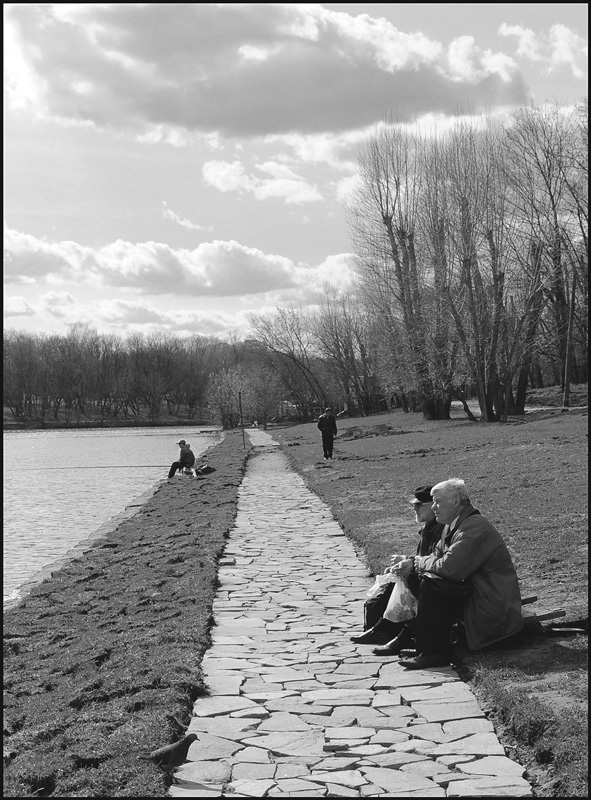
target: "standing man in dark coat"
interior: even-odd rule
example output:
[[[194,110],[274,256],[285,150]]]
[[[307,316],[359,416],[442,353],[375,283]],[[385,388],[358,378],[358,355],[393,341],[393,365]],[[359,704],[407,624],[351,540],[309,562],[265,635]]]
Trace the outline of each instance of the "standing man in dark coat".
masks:
[[[332,409],[326,408],[324,413],[319,418],[317,427],[321,431],[324,456],[324,460],[331,459],[332,461],[333,451],[333,445],[334,439],[337,435],[337,429],[335,417],[333,416]]]

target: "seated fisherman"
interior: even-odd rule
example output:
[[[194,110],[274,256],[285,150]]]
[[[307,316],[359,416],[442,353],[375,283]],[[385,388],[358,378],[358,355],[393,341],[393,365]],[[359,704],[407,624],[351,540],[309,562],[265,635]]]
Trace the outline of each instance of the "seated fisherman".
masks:
[[[398,662],[407,669],[419,669],[450,664],[451,648],[450,639],[451,627],[458,618],[463,619],[468,649],[478,650],[510,636],[522,629],[521,598],[516,571],[506,544],[494,526],[472,506],[463,480],[453,478],[437,484],[431,489],[433,511],[438,522],[446,526],[440,543],[432,555],[417,555],[414,559],[414,570],[420,579],[418,614],[411,622],[418,656]]]
[[[170,468],[168,476],[169,479],[173,477],[177,471],[182,469],[185,467],[192,467],[195,462],[195,457],[189,445],[183,438],[177,443],[180,448],[179,460],[173,462]]]

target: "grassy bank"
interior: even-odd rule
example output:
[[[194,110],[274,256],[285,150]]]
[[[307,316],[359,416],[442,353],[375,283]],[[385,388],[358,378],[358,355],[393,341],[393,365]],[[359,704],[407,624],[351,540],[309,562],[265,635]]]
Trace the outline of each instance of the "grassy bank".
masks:
[[[18,606],[4,614],[4,796],[137,797],[166,795],[166,780],[150,762],[136,759],[139,754],[176,740],[188,724],[195,698],[205,691],[199,664],[208,645],[218,561],[235,517],[238,491],[248,454],[238,433],[229,434],[206,454],[215,472],[196,480],[182,476],[162,484],[137,515],[128,519],[34,589]]]
[[[340,421],[333,462],[323,461],[319,433],[313,423],[275,432],[293,466],[301,473],[308,486],[325,501],[349,537],[356,542],[374,573],[384,569],[392,552],[413,552],[416,545],[416,529],[408,502],[415,487],[452,477],[465,478],[474,505],[501,531],[511,551],[518,572],[523,596],[537,594],[536,610],[564,609],[566,616],[544,624],[543,632],[527,631],[502,645],[481,653],[463,653],[461,669],[486,708],[504,745],[526,768],[538,796],[587,796],[587,636],[561,634],[561,627],[583,626],[587,630],[588,587],[587,512],[587,411],[562,412],[558,409],[532,413],[504,424],[470,423],[458,413],[457,418],[446,422],[425,422],[419,414],[394,413]]]

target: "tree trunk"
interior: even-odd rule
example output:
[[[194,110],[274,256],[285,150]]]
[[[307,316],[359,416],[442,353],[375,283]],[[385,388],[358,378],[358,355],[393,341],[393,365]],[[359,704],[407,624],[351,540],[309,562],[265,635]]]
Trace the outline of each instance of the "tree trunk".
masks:
[[[451,398],[431,398],[431,399],[424,401],[422,405],[423,418],[426,420],[449,420],[450,418]]]
[[[571,300],[569,312],[564,371],[564,383],[563,406],[569,408],[570,394],[571,368],[572,338],[572,331],[574,314],[575,300],[576,271],[573,271],[573,275],[571,295]]]

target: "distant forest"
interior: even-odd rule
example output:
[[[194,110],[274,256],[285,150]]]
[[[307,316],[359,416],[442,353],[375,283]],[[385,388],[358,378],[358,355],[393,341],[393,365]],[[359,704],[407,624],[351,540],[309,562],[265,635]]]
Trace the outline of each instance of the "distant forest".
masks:
[[[221,424],[225,429],[256,420],[263,425],[274,419],[312,420],[327,405],[352,414],[368,414],[394,407],[421,411],[427,419],[448,419],[452,399],[461,400],[469,417],[468,398],[477,398],[483,422],[494,422],[524,411],[527,389],[560,384],[568,398],[569,384],[588,381],[588,107],[586,102],[573,110],[554,105],[521,109],[506,126],[488,122],[478,128],[459,119],[447,134],[436,138],[411,132],[404,125],[384,124],[374,130],[360,155],[358,187],[345,208],[358,282],[349,292],[328,285],[316,308],[306,311],[293,305],[279,306],[273,314],[253,316],[248,339],[225,341],[199,336],[184,338],[165,332],[120,337],[99,334],[86,325],[75,325],[66,336],[4,331],[4,406],[16,421],[31,423],[137,420],[163,424],[167,418]]]

